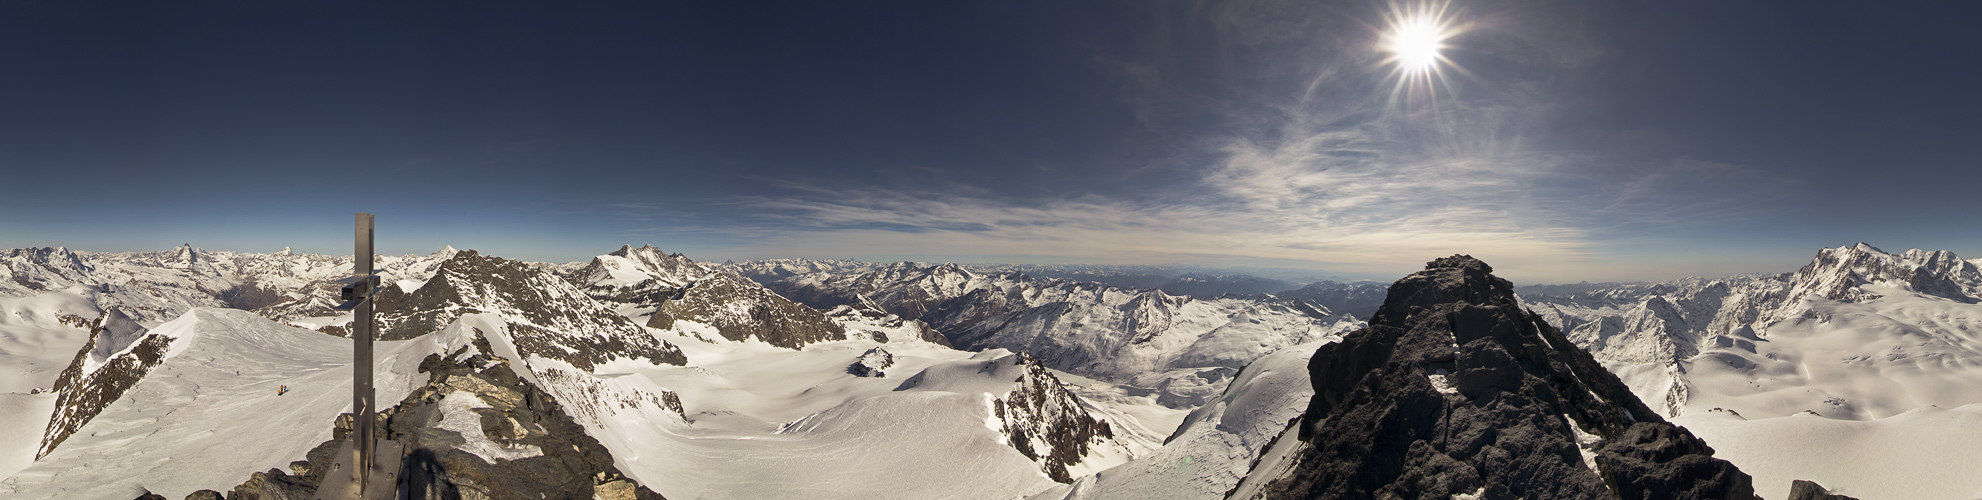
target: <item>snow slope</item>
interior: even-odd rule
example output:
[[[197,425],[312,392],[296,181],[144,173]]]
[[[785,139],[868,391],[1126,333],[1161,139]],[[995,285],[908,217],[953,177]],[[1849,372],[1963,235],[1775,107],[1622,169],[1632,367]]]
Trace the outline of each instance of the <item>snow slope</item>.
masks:
[[[199,308],[160,326],[151,333],[176,339],[165,359],[144,378],[48,455],[0,483],[0,492],[14,498],[134,498],[146,489],[175,499],[199,489],[222,489],[241,482],[254,472],[285,466],[330,436],[333,420],[351,406],[351,341],[276,323],[245,311]],[[427,339],[379,344],[377,390],[381,401],[397,401],[425,378],[416,368],[426,354],[444,349]],[[276,395],[282,384],[291,388],[287,394]]]
[[[47,391],[89,336],[89,323],[102,313],[87,297],[68,291],[55,291],[31,296],[0,298],[0,393],[27,393],[37,389]]]
[[[1018,388],[1009,369],[979,370],[988,361],[1012,356],[1001,351],[974,354],[914,340],[881,343],[862,339],[816,343],[795,351],[754,340],[706,343],[669,330],[656,332],[685,351],[689,366],[609,365],[599,368],[600,377],[662,387],[680,396],[683,418],[661,418],[621,415],[599,421],[593,434],[603,436],[623,472],[671,498],[865,498],[1011,498],[1042,490],[1054,484],[1037,464],[1014,449],[994,412],[995,400]],[[893,362],[885,377],[860,377],[846,368],[876,347],[890,351]]]
[[[1301,415],[1313,393],[1306,364],[1322,341],[1286,347],[1246,365],[1220,397],[1188,414],[1184,422],[1161,448],[1126,464],[1031,497],[1035,499],[1099,500],[1104,499],[1220,499],[1247,474],[1253,461],[1272,439],[1287,428],[1289,420]]]
[[[1982,449],[1982,403],[1950,408],[1929,406],[1878,420],[1842,420],[1807,414],[1749,420],[1727,411],[1695,412],[1672,420],[1709,442],[1717,452],[1715,457],[1728,460],[1755,477],[1756,492],[1765,498],[1786,498],[1792,479],[1813,480],[1835,493],[1867,500],[1908,499],[1982,499],[1982,455],[1975,452]]]
[[[1911,251],[1894,255],[1864,244],[1820,251],[1811,263],[1795,273],[1710,280],[1691,279],[1593,290],[1573,296],[1524,296],[1523,303],[1562,329],[1627,382],[1640,397],[1670,417],[1713,408],[1733,409],[1751,418],[1783,416],[1807,410],[1834,418],[1857,419],[1880,418],[1931,405],[1951,407],[1982,401],[1982,298],[1982,272],[1946,252]]]
[[[1040,279],[1014,272],[978,274],[956,264],[925,266],[903,262],[856,274],[813,273],[794,276],[776,282],[771,288],[797,301],[819,307],[870,303],[890,313],[928,323],[961,349],[1001,349],[1027,352],[1054,369],[1119,384],[1137,392],[1158,395],[1163,403],[1175,408],[1192,408],[1216,396],[1238,367],[1276,349],[1340,334],[1361,326],[1361,322],[1300,301],[1258,297],[1193,298],[1152,290],[1134,290],[1087,282]]]

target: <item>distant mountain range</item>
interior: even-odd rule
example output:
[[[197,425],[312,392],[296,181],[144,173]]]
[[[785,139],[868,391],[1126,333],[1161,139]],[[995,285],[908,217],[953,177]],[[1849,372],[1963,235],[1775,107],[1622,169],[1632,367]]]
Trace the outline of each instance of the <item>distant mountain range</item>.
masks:
[[[1513,286],[1473,258],[1443,258],[1396,284],[1319,282],[1301,285],[1240,274],[1151,266],[1028,266],[787,259],[705,264],[652,247],[626,246],[578,264],[528,263],[447,248],[429,255],[378,256],[381,428],[419,452],[416,497],[556,497],[1157,498],[1418,496],[1572,498],[1609,494],[1671,498],[1785,497],[1792,479],[1813,479],[1855,494],[1951,499],[1982,488],[1970,450],[1982,444],[1982,302],[1982,262],[1926,250],[1892,253],[1861,244],[1824,250],[1795,273],[1644,283]],[[101,253],[42,248],[0,251],[0,495],[23,498],[135,498],[149,491],[178,499],[203,488],[257,498],[308,497],[349,425],[349,313],[331,309],[351,257],[206,251],[188,246],[163,252]],[[1842,446],[1872,462],[1826,455]]]

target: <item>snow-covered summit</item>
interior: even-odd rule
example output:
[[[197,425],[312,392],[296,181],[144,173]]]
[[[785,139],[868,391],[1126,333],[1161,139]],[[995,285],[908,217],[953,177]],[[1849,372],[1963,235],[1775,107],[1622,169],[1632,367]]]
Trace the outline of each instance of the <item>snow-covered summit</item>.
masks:
[[[1982,295],[1982,274],[1974,263],[1962,260],[1952,252],[1911,250],[1902,254],[1892,254],[1862,242],[1855,245],[1820,251],[1812,262],[1790,276],[1791,285],[1785,298],[1792,303],[1808,297],[1819,297],[1832,300],[1864,300],[1878,298],[1879,294],[1863,285],[1882,284],[1922,294],[1958,300],[1974,300],[1976,295]]]

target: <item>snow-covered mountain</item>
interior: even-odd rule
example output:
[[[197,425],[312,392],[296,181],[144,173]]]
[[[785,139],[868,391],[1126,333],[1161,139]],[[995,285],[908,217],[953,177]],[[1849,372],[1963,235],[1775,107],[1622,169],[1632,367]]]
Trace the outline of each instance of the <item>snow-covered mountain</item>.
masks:
[[[1282,347],[1320,340],[1360,326],[1359,322],[1300,300],[1280,300],[1265,296],[1202,299],[1168,294],[1159,290],[1134,290],[1087,282],[1039,279],[1020,273],[978,274],[956,264],[926,266],[904,262],[857,274],[809,274],[783,279],[769,286],[786,296],[819,308],[866,303],[902,317],[924,320],[961,349],[975,350],[1000,348],[1029,353],[1049,367],[1118,384],[1157,397],[1159,402],[1177,408],[1193,408],[1220,393],[1229,379],[1244,364]]]
[[[1321,281],[1306,285],[1297,289],[1282,291],[1274,294],[1282,298],[1298,299],[1320,306],[1324,306],[1336,312],[1349,314],[1357,318],[1370,318],[1386,298],[1389,284],[1370,282],[1341,283],[1332,281]]]
[[[1812,479],[1862,498],[1967,498],[1982,493],[1982,481],[1969,474],[1948,472],[1982,467],[1982,461],[1959,449],[1982,444],[1973,419],[1982,408],[1982,278],[1975,261],[1965,261],[1946,251],[1890,253],[1864,243],[1822,250],[1802,268],[1791,273],[1614,286],[1567,295],[1525,295],[1521,302],[1591,353],[1657,411],[1715,443],[1724,456],[1757,476],[1757,491],[1770,498],[1786,495],[1788,479]],[[1844,442],[1882,466],[1822,466],[1808,456],[1835,456],[1834,443]],[[1782,439],[1759,444],[1752,436],[1796,436],[1799,431],[1827,437]],[[1938,436],[1928,440],[1880,441],[1880,435]],[[1738,448],[1720,445],[1726,442],[1755,444]]]
[[[637,248],[626,246],[614,252],[594,258],[590,264],[565,275],[571,282],[582,284],[591,296],[614,305],[621,314],[651,327],[689,331],[712,338],[734,340],[755,339],[775,345],[795,349],[811,343],[845,339],[849,328],[835,317],[858,323],[862,321],[843,314],[830,317],[818,310],[790,300],[749,279],[733,274],[733,267],[702,265],[679,254],[668,254],[650,245]],[[910,328],[919,338],[944,343],[932,330]]]
[[[350,274],[353,257],[297,253],[287,249],[269,254],[207,251],[189,246],[170,251],[109,253],[73,251],[58,247],[7,250],[0,253],[0,297],[25,297],[57,292],[80,297],[102,309],[115,309],[142,324],[155,326],[197,307],[221,307],[250,310],[265,308],[264,315],[283,321],[298,321],[319,326],[331,325],[339,314],[332,310],[338,291],[333,282]],[[431,276],[441,262],[453,257],[454,249],[448,247],[431,255],[375,256],[374,266],[387,282],[411,287]]]
[[[1529,295],[1522,302],[1553,323],[1631,383],[1635,391],[1668,417],[1718,407],[1734,409],[1749,417],[1780,416],[1809,411],[1837,418],[1859,419],[1884,417],[1931,405],[1954,406],[1982,401],[1982,391],[1970,390],[1982,381],[1982,312],[1982,275],[1975,264],[1946,251],[1892,254],[1863,243],[1820,251],[1810,263],[1791,273],[1710,280],[1692,279],[1604,288],[1567,296]]]
[[[378,297],[381,428],[420,451],[428,494],[499,497],[531,490],[575,497],[1074,498],[1218,498],[1233,490],[1297,490],[1306,452],[1355,440],[1351,429],[1325,429],[1326,442],[1299,439],[1300,422],[1323,386],[1330,415],[1362,393],[1346,391],[1341,337],[1366,325],[1333,306],[1423,294],[1380,284],[1319,284],[1275,295],[1197,297],[1077,280],[1044,278],[1016,266],[794,260],[707,264],[651,247],[627,246],[584,263],[522,263],[463,250],[377,259],[388,284]],[[1491,425],[1565,454],[1555,484],[1588,486],[1582,473],[1615,443],[1619,471],[1664,462],[1625,449],[1642,438],[1677,443],[1682,455],[1705,451],[1681,431],[1640,431],[1589,413],[1575,386],[1642,423],[1670,418],[1710,444],[1770,499],[1784,495],[1791,479],[1812,479],[1860,498],[1964,498],[1982,491],[1966,450],[1982,447],[1982,356],[1979,264],[1944,252],[1889,253],[1861,245],[1824,250],[1800,271],[1780,275],[1539,289],[1518,299],[1540,323],[1561,325],[1561,341],[1504,343],[1514,359],[1587,358],[1620,377],[1629,395],[1584,366],[1524,368],[1521,380],[1543,379],[1562,402],[1526,392],[1485,416],[1538,408],[1570,415]],[[177,498],[199,488],[278,498],[312,490],[349,419],[349,314],[329,309],[350,257],[214,252],[184,247],[168,252],[106,254],[47,248],[0,252],[0,472],[0,497],[128,499],[149,491]],[[1474,412],[1477,386],[1454,364],[1430,393]],[[1461,447],[1433,448],[1473,467],[1484,487],[1498,482]],[[1369,392],[1400,404],[1422,392],[1413,381]],[[1826,457],[1829,445],[1878,460],[1849,467]],[[1066,272],[1140,272],[1065,265]],[[1445,419],[1446,429],[1479,429],[1468,422]],[[1650,403],[1640,416],[1627,395]]]
[[[1273,293],[1293,288],[1294,284],[1283,281],[1246,275],[1220,275],[1192,272],[1177,277],[1156,287],[1170,294],[1198,297],[1216,297],[1226,295],[1256,295]]]
[[[852,334],[776,346],[776,335],[721,336],[717,318],[779,296],[732,275],[679,258],[680,288],[652,309],[615,298],[640,296],[636,287],[665,283],[661,265],[637,268],[636,280],[572,282],[566,276],[598,276],[584,267],[531,264],[451,250],[419,274],[407,273],[380,294],[379,393],[385,430],[412,448],[432,493],[502,498],[521,492],[584,492],[600,498],[799,496],[835,498],[928,498],[966,490],[1010,498],[1113,466],[1148,448],[1147,427],[1119,409],[1089,402],[1029,355],[1000,350],[973,353],[922,340],[934,330],[867,305],[850,305],[825,313],[784,301]],[[148,326],[72,294],[48,292],[13,300],[28,328],[73,338],[68,371],[9,399],[47,413],[30,423],[9,414],[0,423],[33,425],[35,440],[3,451],[44,457],[7,468],[0,494],[24,498],[131,498],[150,492],[180,497],[200,488],[279,497],[312,491],[349,418],[349,340],[286,317],[286,310],[195,307],[171,321]],[[675,302],[691,302],[709,312],[659,328],[639,321]],[[969,476],[903,486],[894,478],[945,476],[969,469]],[[660,263],[657,250],[624,249],[618,257]],[[849,368],[863,361],[886,369],[858,375]],[[309,298],[318,282],[298,279],[297,293]],[[732,288],[693,302],[694,289]],[[530,483],[531,477],[584,479],[574,482]]]
[[[1162,446],[1130,462],[1032,496],[1035,500],[1109,500],[1208,499],[1223,498],[1246,474],[1268,445],[1285,430],[1290,419],[1299,418],[1313,393],[1306,364],[1321,342],[1286,347],[1252,362],[1242,369],[1219,397],[1191,411]]]

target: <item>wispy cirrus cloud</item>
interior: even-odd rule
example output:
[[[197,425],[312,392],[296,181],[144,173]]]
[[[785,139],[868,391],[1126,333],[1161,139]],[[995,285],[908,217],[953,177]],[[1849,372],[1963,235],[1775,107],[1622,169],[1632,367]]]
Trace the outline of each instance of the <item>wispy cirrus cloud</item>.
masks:
[[[1779,186],[1738,166],[1682,159],[1655,163],[1619,163],[1600,150],[1538,149],[1529,135],[1548,130],[1550,66],[1581,64],[1590,49],[1569,47],[1576,57],[1560,57],[1520,36],[1458,41],[1497,58],[1472,65],[1463,96],[1450,89],[1428,101],[1399,102],[1371,44],[1354,34],[1368,23],[1341,21],[1342,11],[1289,15],[1273,8],[1217,13],[1203,35],[1212,45],[1180,53],[1165,46],[1118,64],[1128,85],[1123,101],[1145,126],[1176,115],[1176,106],[1200,105],[1227,121],[1193,136],[1183,186],[1139,195],[1070,188],[1023,194],[941,184],[942,168],[928,172],[934,181],[888,188],[815,179],[777,182],[771,192],[731,198],[725,205],[741,217],[725,227],[739,244],[731,253],[753,257],[915,256],[920,260],[959,260],[1001,255],[1031,261],[1261,265],[1311,268],[1366,276],[1407,274],[1432,258],[1463,252],[1489,260],[1506,276],[1537,281],[1637,279],[1644,270],[1621,265],[1605,248],[1657,228],[1730,218],[1765,208],[1767,198],[1730,196],[1733,190],[1776,192]],[[1197,64],[1211,69],[1220,81],[1252,82],[1244,89],[1209,89],[1189,78]],[[1307,9],[1297,2],[1275,8]]]

